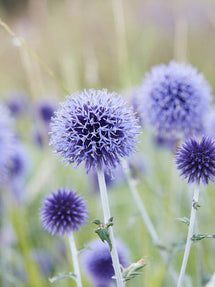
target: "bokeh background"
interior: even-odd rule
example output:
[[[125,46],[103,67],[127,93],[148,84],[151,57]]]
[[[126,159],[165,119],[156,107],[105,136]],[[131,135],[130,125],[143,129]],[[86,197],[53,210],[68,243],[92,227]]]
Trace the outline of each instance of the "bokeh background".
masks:
[[[140,84],[145,73],[154,65],[161,63],[167,63],[172,59],[189,62],[205,75],[213,89],[215,88],[215,2],[195,0],[191,1],[139,0],[60,0],[0,0],[0,17],[26,44],[55,74],[58,82],[46,72],[37,59],[28,53],[19,42],[0,24],[0,98],[8,106],[15,98],[24,108],[20,115],[15,114],[14,128],[27,151],[27,167],[21,182],[15,187],[11,185],[6,186],[1,201],[2,220],[1,225],[1,286],[41,287],[53,285],[47,280],[58,272],[73,270],[72,262],[66,240],[50,235],[42,229],[38,213],[43,197],[60,186],[66,186],[83,194],[87,200],[90,212],[88,224],[75,234],[78,249],[82,247],[91,239],[96,237],[92,220],[102,216],[99,197],[92,185],[92,175],[86,175],[83,168],[64,167],[53,154],[48,144],[48,125],[40,113],[40,104],[48,103],[54,110],[67,94],[86,88],[104,88],[121,93],[130,100],[132,89]],[[174,165],[172,150],[157,145],[151,132],[142,130],[139,146],[143,168],[137,175],[139,191],[163,243],[168,248],[172,264],[179,273],[183,254],[183,244],[186,238],[187,227],[174,218],[189,216],[192,188],[180,179]],[[111,212],[115,219],[115,234],[125,242],[131,251],[131,262],[147,256],[148,265],[144,270],[143,275],[129,282],[127,286],[167,287],[174,286],[159,253],[158,248],[154,246],[132,198],[125,179],[118,174],[110,189]],[[206,239],[193,246],[187,269],[194,286],[204,286],[215,271],[215,239]],[[198,228],[203,233],[215,234],[214,218],[215,200],[214,185],[210,184],[207,188],[201,186],[201,192]],[[76,286],[72,279],[65,279],[53,284],[60,287]],[[83,275],[84,286],[92,286],[88,279]]]

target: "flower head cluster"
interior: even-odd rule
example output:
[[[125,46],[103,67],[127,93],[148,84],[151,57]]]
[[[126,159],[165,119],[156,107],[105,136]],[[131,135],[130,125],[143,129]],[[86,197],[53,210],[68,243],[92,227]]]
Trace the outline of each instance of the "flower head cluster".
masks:
[[[10,163],[12,154],[13,154],[14,148],[15,147],[14,142],[15,137],[14,132],[12,128],[12,120],[10,117],[8,110],[1,103],[0,105],[0,154],[1,152],[0,161],[0,183],[2,183],[7,179],[8,171],[8,164]]]
[[[87,218],[87,207],[83,198],[79,194],[78,196],[76,191],[72,190],[71,191],[66,188],[59,188],[56,192],[52,192],[52,194],[46,197],[46,199],[42,202],[43,206],[40,213],[41,219],[44,229],[53,235],[58,234],[62,236],[66,233],[80,229],[80,225],[84,224]]]
[[[177,149],[176,156],[176,160],[177,168],[181,171],[180,175],[188,179],[188,183],[192,183],[195,182],[199,184],[202,179],[203,184],[208,184],[209,180],[214,181],[215,173],[215,142],[212,138],[204,136],[200,143],[194,138],[187,139],[183,145]]]
[[[148,73],[142,86],[142,96],[140,99],[142,112],[144,121],[148,121],[149,124],[153,126],[157,134],[167,137],[176,137],[174,138],[186,137],[197,134],[202,134],[203,130],[203,121],[209,107],[209,103],[211,99],[211,89],[203,75],[198,73],[197,69],[187,64],[172,61],[167,65],[162,64],[152,68],[150,73]]]
[[[81,162],[85,162],[85,166],[87,171],[92,167],[99,166],[101,169],[104,165],[108,168],[115,167],[119,161],[119,157],[125,157],[131,154],[136,148],[137,137],[139,128],[133,110],[128,107],[122,98],[114,93],[110,93],[106,90],[92,90],[79,92],[67,97],[67,100],[61,104],[61,108],[56,112],[51,124],[51,139],[50,144],[53,145],[58,155],[70,164],[76,162],[78,166]]]
[[[91,279],[96,287],[108,287],[113,280],[112,277],[114,273],[110,251],[108,244],[105,241],[104,243],[99,239],[95,239],[91,241],[86,245],[91,249],[84,250],[80,257],[81,264],[84,270],[86,275]],[[127,264],[128,266],[129,250],[121,241],[117,240],[116,245],[120,264],[125,267]]]

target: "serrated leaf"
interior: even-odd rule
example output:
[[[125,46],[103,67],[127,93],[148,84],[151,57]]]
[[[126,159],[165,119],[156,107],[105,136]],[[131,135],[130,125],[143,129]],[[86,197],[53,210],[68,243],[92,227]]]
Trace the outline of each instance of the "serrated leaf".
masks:
[[[109,229],[107,229],[111,226],[113,226],[113,217],[111,217],[106,224],[102,223],[99,219],[97,219],[92,222],[98,225],[98,223],[100,223],[98,227],[95,229],[94,230],[95,234],[96,232],[100,238],[103,242],[105,241],[109,244],[110,250],[111,252],[112,250],[112,245],[111,240],[109,234]]]
[[[142,272],[138,272],[140,269],[147,265],[146,261],[145,263],[145,258],[143,258],[138,261],[129,265],[127,268],[122,268],[123,273],[122,271],[123,280],[126,282],[142,274]]]
[[[97,233],[100,238],[103,242],[106,241],[107,241],[108,245],[109,243],[110,251],[112,251],[112,245],[111,241],[107,227],[99,227],[93,231],[96,233]]]
[[[188,227],[190,223],[190,220],[186,217],[182,217],[184,218],[177,218],[175,219],[183,223],[185,223]]]
[[[97,225],[99,225],[103,223],[98,219],[96,219],[91,222]]]
[[[202,233],[198,234],[194,234],[191,239],[194,241],[198,241],[206,238],[215,238],[215,235],[211,235],[206,233],[200,234]]]
[[[62,272],[64,273],[59,273],[55,276],[51,278],[48,278],[49,282],[53,283],[60,280],[67,278],[72,278],[70,279],[76,280],[77,277],[75,273],[71,272]]]

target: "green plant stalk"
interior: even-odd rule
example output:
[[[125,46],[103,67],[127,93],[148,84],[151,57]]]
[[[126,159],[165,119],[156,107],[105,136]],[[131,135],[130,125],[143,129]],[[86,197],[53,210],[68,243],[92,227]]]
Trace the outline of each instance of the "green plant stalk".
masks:
[[[70,248],[72,256],[74,269],[76,277],[76,279],[77,287],[82,287],[81,275],[79,266],[78,257],[78,253],[75,242],[73,232],[71,232],[67,235],[68,239]]]
[[[123,159],[122,164],[123,168],[133,197],[136,204],[138,208],[143,220],[150,235],[154,244],[158,246],[160,242],[159,237],[153,225],[145,207],[136,187],[136,182],[132,177],[129,170],[128,164],[125,159],[124,161]],[[176,272],[175,271],[172,266],[168,265],[168,259],[167,255],[165,251],[159,248],[161,256],[163,260],[167,266],[169,272],[175,283],[176,282],[177,282],[178,277]]]
[[[189,225],[187,239],[184,255],[180,273],[178,281],[177,287],[181,287],[182,286],[185,273],[188,260],[191,247],[192,243],[192,238],[193,234],[196,215],[197,208],[196,206],[198,202],[199,194],[199,185],[197,185],[194,190],[193,200],[192,203],[190,219],[190,223]]]
[[[104,171],[97,167],[97,173],[100,191],[102,206],[104,218],[104,221],[106,224],[111,217],[110,214],[109,203],[107,194],[107,190],[104,175]],[[109,228],[109,233],[112,245],[112,249],[111,254],[113,265],[115,273],[116,280],[117,284],[117,287],[124,287],[125,285],[123,281],[120,265],[117,251],[116,246],[113,230],[111,226]]]
[[[18,208],[13,207],[9,210],[12,221],[14,229],[16,233],[17,238],[19,247],[21,252],[23,256],[25,269],[27,272],[27,283],[26,281],[27,286],[32,287],[38,287],[45,286],[45,283],[44,283],[39,271],[37,264],[32,260],[31,256],[31,252],[32,248],[30,242],[30,238],[28,232],[29,228],[27,224],[26,216],[23,211],[22,207]]]

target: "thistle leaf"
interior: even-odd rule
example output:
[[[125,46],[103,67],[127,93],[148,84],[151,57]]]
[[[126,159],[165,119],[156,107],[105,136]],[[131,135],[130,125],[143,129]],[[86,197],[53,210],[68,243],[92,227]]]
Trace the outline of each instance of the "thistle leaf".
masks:
[[[184,218],[176,218],[176,220],[178,220],[180,222],[185,223],[188,227],[190,223],[190,220],[186,217],[182,217]]]
[[[123,280],[126,282],[142,274],[142,272],[138,272],[139,270],[147,265],[146,261],[145,263],[146,258],[143,258],[138,261],[129,265],[127,268],[123,268],[122,266],[122,272]]]
[[[111,252],[112,250],[112,245],[111,240],[109,234],[109,227],[114,225],[113,221],[113,217],[111,217],[106,224],[102,223],[99,219],[97,219],[92,222],[99,226],[95,229],[94,230],[95,234],[96,232],[100,238],[103,242],[105,241],[109,244],[110,250]]]
[[[197,234],[194,234],[191,239],[194,241],[198,241],[203,239],[206,238],[215,238],[215,235],[211,235],[206,233],[201,234],[201,233]]]

